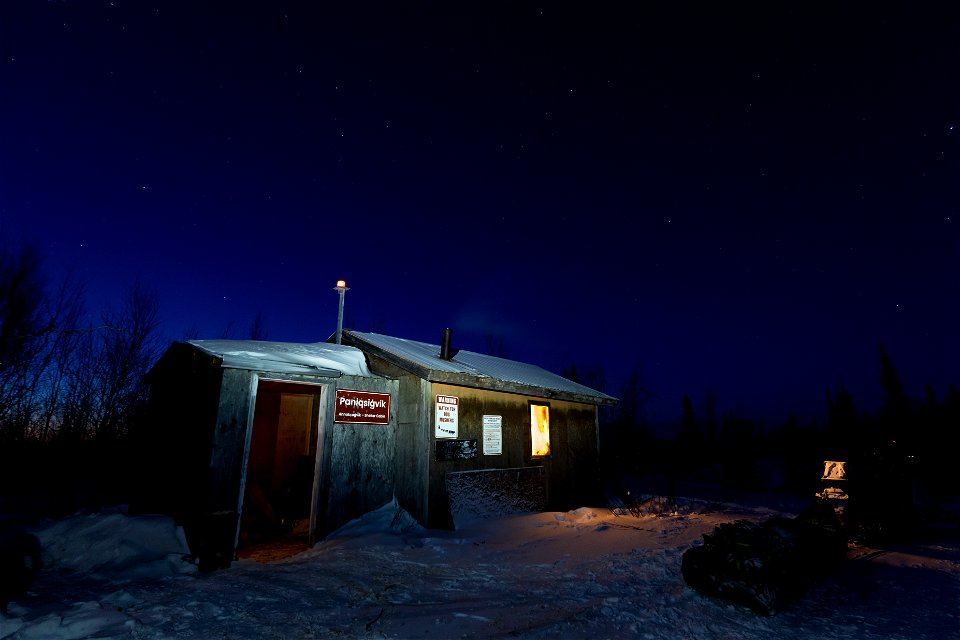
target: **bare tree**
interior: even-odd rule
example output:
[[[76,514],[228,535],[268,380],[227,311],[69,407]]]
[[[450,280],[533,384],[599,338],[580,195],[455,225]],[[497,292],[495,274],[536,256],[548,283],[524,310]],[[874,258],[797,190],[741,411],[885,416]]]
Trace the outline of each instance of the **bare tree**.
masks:
[[[249,334],[250,340],[259,341],[267,340],[268,336],[264,316],[262,311],[258,311],[252,321]]]
[[[489,355],[502,358],[508,358],[509,354],[503,336],[492,332],[485,333],[485,341],[486,353]]]
[[[224,327],[220,332],[219,339],[226,340],[231,340],[236,339],[236,323],[231,319]]]
[[[48,333],[44,360],[42,382],[35,393],[40,398],[40,408],[34,435],[41,441],[48,441],[58,428],[63,396],[65,392],[71,366],[85,330],[79,326],[84,310],[83,299],[84,287],[76,280],[68,277],[58,288],[50,303],[50,324],[57,329]]]
[[[160,354],[158,307],[156,296],[140,284],[134,283],[119,309],[108,309],[103,313],[101,326],[82,335],[74,350],[75,354],[68,373],[59,434],[63,439],[80,440],[91,437],[102,440],[112,440],[126,435],[131,419],[146,398],[141,378]]]
[[[159,307],[156,295],[139,283],[135,283],[130,289],[124,302],[119,311],[108,310],[104,316],[104,325],[109,328],[100,334],[101,385],[93,423],[94,434],[99,438],[114,438],[125,434],[129,420],[145,399],[145,391],[141,378],[161,352],[158,334],[159,320]]]
[[[33,392],[42,373],[40,366],[45,336],[51,329],[48,319],[44,318],[43,307],[45,284],[40,269],[39,257],[33,249],[27,248],[15,253],[0,255],[0,433],[4,438],[19,441],[26,438],[33,413],[33,407],[36,400]]]
[[[28,249],[0,253],[0,438],[6,442],[45,441],[55,437],[62,440],[82,440],[92,436],[108,440],[123,436],[146,394],[140,379],[160,354],[158,307],[157,296],[138,283],[133,284],[119,307],[105,310],[100,326],[82,327],[84,286],[68,277],[51,293],[43,276],[39,256],[33,249]]]
[[[193,323],[183,331],[181,338],[182,341],[186,341],[197,340],[201,338],[201,334],[199,326],[195,323]]]

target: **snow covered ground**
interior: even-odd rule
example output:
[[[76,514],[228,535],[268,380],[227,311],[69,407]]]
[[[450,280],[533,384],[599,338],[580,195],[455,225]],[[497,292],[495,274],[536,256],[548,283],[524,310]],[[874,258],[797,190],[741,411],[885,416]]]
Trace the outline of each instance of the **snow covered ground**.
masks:
[[[680,573],[681,555],[718,523],[743,518],[762,520],[773,514],[770,510],[682,501],[678,511],[662,515],[614,516],[608,509],[584,508],[572,512],[528,514],[462,523],[456,532],[423,530],[406,513],[389,504],[344,527],[326,541],[293,558],[268,564],[243,559],[224,571],[201,575],[184,557],[187,551],[181,531],[166,517],[129,517],[119,512],[75,516],[35,528],[48,563],[28,596],[12,602],[6,619],[0,613],[0,639],[155,638],[546,638],[877,639],[960,638],[960,541],[944,535],[890,549],[853,548],[848,564],[789,608],[772,617],[759,617],[746,609],[700,595],[685,584]]]

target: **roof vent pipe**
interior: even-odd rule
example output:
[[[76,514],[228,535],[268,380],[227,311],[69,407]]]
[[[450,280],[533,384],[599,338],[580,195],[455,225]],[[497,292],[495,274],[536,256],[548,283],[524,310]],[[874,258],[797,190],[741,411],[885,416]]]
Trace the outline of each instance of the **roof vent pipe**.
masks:
[[[451,360],[456,352],[452,350],[451,344],[452,342],[452,328],[446,328],[443,330],[440,354],[440,358],[444,360]]]

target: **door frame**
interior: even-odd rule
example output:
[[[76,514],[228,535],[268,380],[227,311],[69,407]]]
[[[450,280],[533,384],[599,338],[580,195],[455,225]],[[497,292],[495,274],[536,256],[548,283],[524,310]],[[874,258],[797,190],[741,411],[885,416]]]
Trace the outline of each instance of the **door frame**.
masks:
[[[329,387],[336,383],[292,380],[266,374],[256,373],[252,376],[250,402],[242,460],[237,511],[237,525],[233,543],[234,554],[239,544],[243,514],[243,505],[246,494],[247,477],[257,398],[261,381],[281,383],[285,385],[308,387],[316,391],[309,394],[317,397],[311,418],[317,417],[317,439],[313,477],[312,482],[308,537],[308,544],[312,547],[317,540],[316,531],[316,524],[319,517],[318,513],[321,481],[323,474],[325,455],[324,451],[326,426],[326,406],[330,398]]]

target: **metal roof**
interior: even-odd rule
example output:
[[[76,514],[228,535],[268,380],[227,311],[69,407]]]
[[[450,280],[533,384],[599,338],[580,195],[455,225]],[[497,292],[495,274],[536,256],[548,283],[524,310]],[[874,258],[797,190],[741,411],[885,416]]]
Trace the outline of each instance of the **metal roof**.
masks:
[[[371,376],[363,352],[353,347],[326,343],[291,343],[245,340],[191,340],[189,344],[221,359],[223,367],[280,373],[321,375],[327,377],[337,377],[341,375]]]
[[[469,386],[487,386],[484,381],[504,382],[529,389],[517,389],[534,395],[567,396],[572,399],[600,404],[611,404],[617,401],[613,397],[570,380],[535,365],[520,362],[464,350],[458,351],[452,359],[444,360],[439,357],[440,346],[381,334],[344,330],[343,334],[347,340],[362,349],[366,345],[380,351],[397,365],[419,374],[433,381],[457,383],[456,376],[462,376],[460,383]],[[537,393],[538,390],[548,390],[548,394]]]

